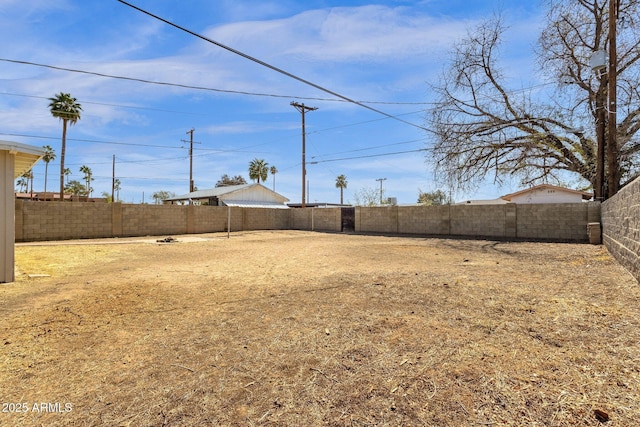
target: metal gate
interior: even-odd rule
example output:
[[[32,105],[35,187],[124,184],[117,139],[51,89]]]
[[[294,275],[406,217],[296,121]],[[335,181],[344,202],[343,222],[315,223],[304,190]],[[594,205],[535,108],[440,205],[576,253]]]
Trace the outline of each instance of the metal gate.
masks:
[[[355,232],[355,207],[346,207],[341,209],[341,232]]]

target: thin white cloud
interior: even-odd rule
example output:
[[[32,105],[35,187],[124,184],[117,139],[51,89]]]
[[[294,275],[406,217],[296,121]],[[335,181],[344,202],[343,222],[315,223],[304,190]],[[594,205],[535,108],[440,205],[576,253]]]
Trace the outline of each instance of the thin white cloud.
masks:
[[[345,7],[307,11],[288,18],[266,21],[247,21],[225,25],[207,30],[206,35],[215,40],[239,49],[245,49],[250,52],[263,53],[269,57],[280,56],[296,58],[300,60],[320,61],[355,62],[386,61],[402,57],[411,61],[411,56],[420,56],[446,49],[450,43],[464,33],[468,23],[431,17],[427,15],[416,14],[415,10],[404,8],[392,8],[372,5],[359,7]]]

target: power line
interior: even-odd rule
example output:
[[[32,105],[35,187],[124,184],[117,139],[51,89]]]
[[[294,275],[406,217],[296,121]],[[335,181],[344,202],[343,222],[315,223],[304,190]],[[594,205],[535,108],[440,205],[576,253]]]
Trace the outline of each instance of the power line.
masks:
[[[332,162],[348,160],[367,158],[380,157],[394,155],[409,153],[418,152],[424,152],[428,149],[417,149],[415,150],[411,150],[396,152],[376,154],[363,156],[347,157],[345,158],[331,159],[308,162],[311,164],[315,164]]]
[[[319,157],[331,156],[332,155],[343,154],[370,150],[397,145],[401,145],[424,141],[424,137],[419,139],[416,139],[408,141],[399,142],[380,145],[364,148],[345,151],[325,154],[315,155],[317,156],[312,156],[312,159],[315,159]]]
[[[57,70],[98,76],[101,77],[126,80],[149,84],[178,87],[190,89],[245,95],[291,99],[291,98],[329,102],[352,102],[344,99],[309,97],[294,95],[269,94],[244,91],[238,91],[196,86],[176,83],[151,81],[144,79],[131,77],[112,75],[108,74],[62,67],[19,60],[0,58],[0,61],[53,69]],[[194,113],[135,106],[83,101],[83,103],[118,107],[125,108],[149,110],[162,112],[186,114],[197,115],[208,115],[203,113]],[[435,101],[426,102],[372,101],[359,100],[358,103],[369,104],[400,105],[439,105]],[[549,82],[507,91],[504,92],[508,94],[513,94],[543,87],[555,85],[555,82]],[[47,99],[47,97],[2,92],[0,94],[14,96]],[[425,110],[413,112],[396,115],[398,116],[414,114]],[[629,104],[634,106],[638,102]],[[395,116],[388,118],[395,118]]]
[[[86,101],[81,102],[84,104],[98,105],[115,107],[122,108],[135,109],[144,110],[176,114],[197,115],[206,116],[209,114],[178,111],[146,107],[116,104]],[[3,95],[19,97],[39,99],[49,100],[48,97],[32,95],[20,94],[4,92],[0,92],[0,95]]]
[[[288,72],[235,49],[176,24],[129,3],[123,0],[117,0],[117,1],[178,29],[233,53],[258,64],[319,90],[374,112],[428,132],[434,132],[424,127],[399,118],[360,102],[352,99]]]
[[[116,79],[141,83],[190,89],[251,96],[281,98],[289,99],[294,98],[298,99],[331,102],[358,102],[374,104],[399,105],[430,105],[434,102],[404,102],[382,101],[348,101],[347,99],[323,98],[261,93],[223,89],[191,85],[167,82],[155,81],[139,78],[115,75],[64,67],[19,60],[0,58],[0,61],[33,66],[75,73],[90,75],[107,78]],[[127,108],[139,108],[128,106],[119,106]],[[7,93],[7,95],[22,96],[24,95],[16,95]],[[157,110],[159,111],[172,112],[168,110]],[[111,105],[107,104],[94,103],[100,105]],[[44,100],[49,98],[42,97]]]
[[[170,146],[147,144],[131,143],[108,141],[101,141],[97,140],[83,139],[67,138],[66,141],[87,142],[101,144],[117,145],[132,146],[149,147],[156,148],[179,149],[183,149],[185,147]],[[0,133],[0,135],[30,138],[39,139],[52,139],[59,140],[59,137],[54,137],[34,135],[23,134],[7,133]]]
[[[379,118],[371,120],[363,121],[349,124],[341,125],[323,129],[316,130],[308,133],[309,134],[314,134],[323,132],[331,130],[339,129],[348,127],[371,123],[384,120],[389,120],[385,117],[383,118]],[[414,111],[406,113],[396,115],[395,117],[417,114],[426,112],[426,110],[417,110],[419,111]]]

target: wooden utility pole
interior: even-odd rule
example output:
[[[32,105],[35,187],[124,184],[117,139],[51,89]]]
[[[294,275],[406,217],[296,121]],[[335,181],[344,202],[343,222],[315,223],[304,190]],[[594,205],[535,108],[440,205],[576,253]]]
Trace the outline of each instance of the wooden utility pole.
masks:
[[[194,192],[193,169],[193,134],[195,130],[193,128],[185,133],[190,134],[190,143],[189,154],[190,162],[189,183],[189,193]]]
[[[299,103],[295,102],[289,103],[300,112],[302,116],[302,190],[301,207],[306,208],[305,199],[306,170],[306,147],[305,115],[305,111],[313,111],[317,110],[317,107],[309,107]]]
[[[380,203],[382,206],[383,202],[383,181],[387,179],[388,178],[380,178],[375,180],[380,182]]]
[[[619,184],[619,168],[617,138],[617,51],[617,35],[616,22],[619,9],[619,0],[609,0],[609,52],[608,77],[608,124],[607,147],[608,185],[607,197],[611,197],[617,193]]]
[[[605,156],[606,134],[606,114],[605,109],[606,101],[604,91],[599,89],[596,95],[596,132],[597,146],[596,169],[596,176],[594,192],[595,192],[595,201],[605,201],[604,181],[605,183]],[[606,76],[601,76],[602,81]],[[601,83],[601,89],[602,87],[603,83]]]
[[[112,183],[111,194],[112,200],[111,198],[112,203],[115,203],[116,199],[115,201],[115,155],[113,155],[112,160]]]

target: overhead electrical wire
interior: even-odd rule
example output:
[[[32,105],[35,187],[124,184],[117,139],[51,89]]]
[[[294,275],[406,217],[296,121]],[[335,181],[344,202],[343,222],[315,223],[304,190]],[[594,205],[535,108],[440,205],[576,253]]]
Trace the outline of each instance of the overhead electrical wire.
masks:
[[[116,0],[119,2],[167,24],[173,27],[203,40],[265,67],[305,84],[336,97],[392,119],[422,130],[429,132],[435,132],[427,128],[405,120],[345,96],[286,71],[249,55],[181,26],[161,17],[136,6],[123,0]]]
[[[171,110],[155,108],[138,106],[117,104],[96,102],[88,101],[84,101],[81,103],[86,104],[97,105],[113,107],[133,109],[143,110],[176,114],[194,115],[207,116],[208,114],[203,113],[199,113],[187,112]],[[48,97],[32,95],[20,94],[13,93],[7,92],[0,92],[0,95],[3,95],[19,97],[40,99],[49,100]],[[4,59],[0,58],[0,62]]]
[[[421,139],[416,139],[408,141],[399,142],[379,145],[365,148],[351,150],[332,153],[322,154],[317,155],[310,158],[315,159],[322,157],[357,152],[372,150],[379,148],[387,147],[391,146],[408,144],[417,142],[421,142],[425,140],[424,138],[419,138]]]
[[[360,156],[349,157],[334,159],[321,160],[308,162],[309,164],[313,164],[326,163],[340,161],[358,159],[367,158],[380,157],[394,155],[410,153],[417,152],[422,152],[429,151],[426,149],[418,149],[414,150],[411,150],[395,152],[368,155]]]
[[[87,142],[99,144],[133,146],[157,148],[176,149],[188,149],[184,146],[172,146],[148,144],[132,143],[108,141],[93,140],[89,139],[67,138],[66,141]],[[228,153],[245,152],[256,153],[256,151],[245,151],[241,148],[224,150],[225,149],[205,149],[195,148],[193,149],[204,153],[197,155],[200,156],[204,156],[221,153]],[[0,135],[10,136],[39,139],[49,139],[58,140],[60,137],[55,137],[36,135],[9,133],[4,133],[0,132]],[[247,149],[251,147],[243,147]],[[135,163],[139,161],[131,161]]]
[[[334,102],[355,102],[345,99],[309,97],[261,93],[223,89],[199,86],[176,83],[156,81],[139,78],[115,75],[97,72],[38,63],[27,61],[4,58],[0,58],[0,61],[52,69],[56,70],[102,77],[136,82],[141,83],[189,89],[234,94],[263,97],[284,98],[289,99],[294,98],[304,100],[308,100]],[[355,101],[364,103],[394,105],[429,105],[433,102],[404,102],[382,101]],[[123,106],[129,108],[136,108],[138,107]],[[105,104],[95,103],[99,105],[111,105]]]
[[[129,143],[109,141],[104,141],[85,139],[67,138],[66,141],[87,142],[103,144],[133,146],[148,147],[157,148],[180,149],[184,149],[184,147],[173,146],[157,145],[149,144]],[[0,133],[0,135],[22,137],[38,139],[54,139],[59,140],[59,137],[55,137],[34,135],[23,134],[9,133]]]

